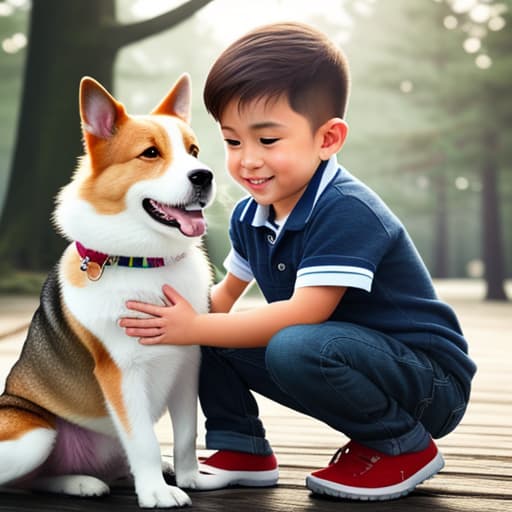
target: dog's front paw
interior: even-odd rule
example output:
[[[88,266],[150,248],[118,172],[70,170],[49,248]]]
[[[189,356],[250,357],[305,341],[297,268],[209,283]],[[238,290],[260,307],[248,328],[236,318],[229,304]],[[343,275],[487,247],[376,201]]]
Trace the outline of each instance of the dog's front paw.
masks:
[[[188,489],[201,489],[200,484],[200,476],[201,476],[197,470],[188,471],[187,472],[181,471],[176,477],[176,482],[178,487]]]
[[[164,484],[158,487],[146,488],[137,492],[139,506],[142,508],[161,508],[180,507],[193,504],[186,493],[177,487]]]
[[[177,479],[177,484],[180,488],[200,490],[213,490],[226,486],[214,475],[201,473],[199,471],[195,472],[192,472],[189,474],[180,475]]]

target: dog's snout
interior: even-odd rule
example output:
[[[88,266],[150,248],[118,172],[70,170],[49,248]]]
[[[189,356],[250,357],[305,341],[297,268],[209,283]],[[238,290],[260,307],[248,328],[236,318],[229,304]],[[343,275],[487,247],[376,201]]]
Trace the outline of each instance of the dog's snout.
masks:
[[[195,170],[188,173],[188,179],[194,186],[205,187],[209,186],[213,180],[213,174],[210,170],[200,169],[199,170]]]

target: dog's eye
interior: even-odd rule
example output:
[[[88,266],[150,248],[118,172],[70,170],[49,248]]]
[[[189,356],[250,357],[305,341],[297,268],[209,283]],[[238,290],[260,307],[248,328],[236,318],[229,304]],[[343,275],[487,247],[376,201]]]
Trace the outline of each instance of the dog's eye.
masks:
[[[197,157],[199,153],[199,148],[197,145],[193,144],[189,147],[189,155],[190,153],[193,157]]]
[[[139,156],[145,158],[150,159],[154,159],[160,156],[160,152],[159,151],[155,146],[151,146],[144,150]]]

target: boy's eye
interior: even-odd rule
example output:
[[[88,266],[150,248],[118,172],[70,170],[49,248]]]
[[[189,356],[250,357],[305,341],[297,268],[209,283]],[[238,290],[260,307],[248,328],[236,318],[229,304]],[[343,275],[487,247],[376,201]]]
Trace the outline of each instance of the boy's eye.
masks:
[[[238,146],[240,145],[240,141],[233,139],[225,139],[226,144],[230,146]]]
[[[276,138],[272,138],[262,137],[261,139],[260,137],[260,142],[265,145],[270,145],[278,141],[280,139]]]

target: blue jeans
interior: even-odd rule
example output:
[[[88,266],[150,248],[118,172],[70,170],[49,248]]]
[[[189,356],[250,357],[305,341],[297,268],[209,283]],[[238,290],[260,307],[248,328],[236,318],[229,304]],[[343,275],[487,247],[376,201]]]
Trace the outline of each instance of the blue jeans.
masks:
[[[441,437],[452,431],[460,421],[466,409],[466,396],[456,378],[446,372],[424,352],[412,348],[384,334],[349,323],[328,322],[318,325],[301,325],[285,328],[273,337],[266,348],[248,349],[223,349],[203,347],[199,396],[206,419],[206,446],[210,449],[224,449],[264,455],[272,452],[251,390],[293,409],[322,421],[350,438],[379,451],[393,455],[426,449],[431,437]]]

